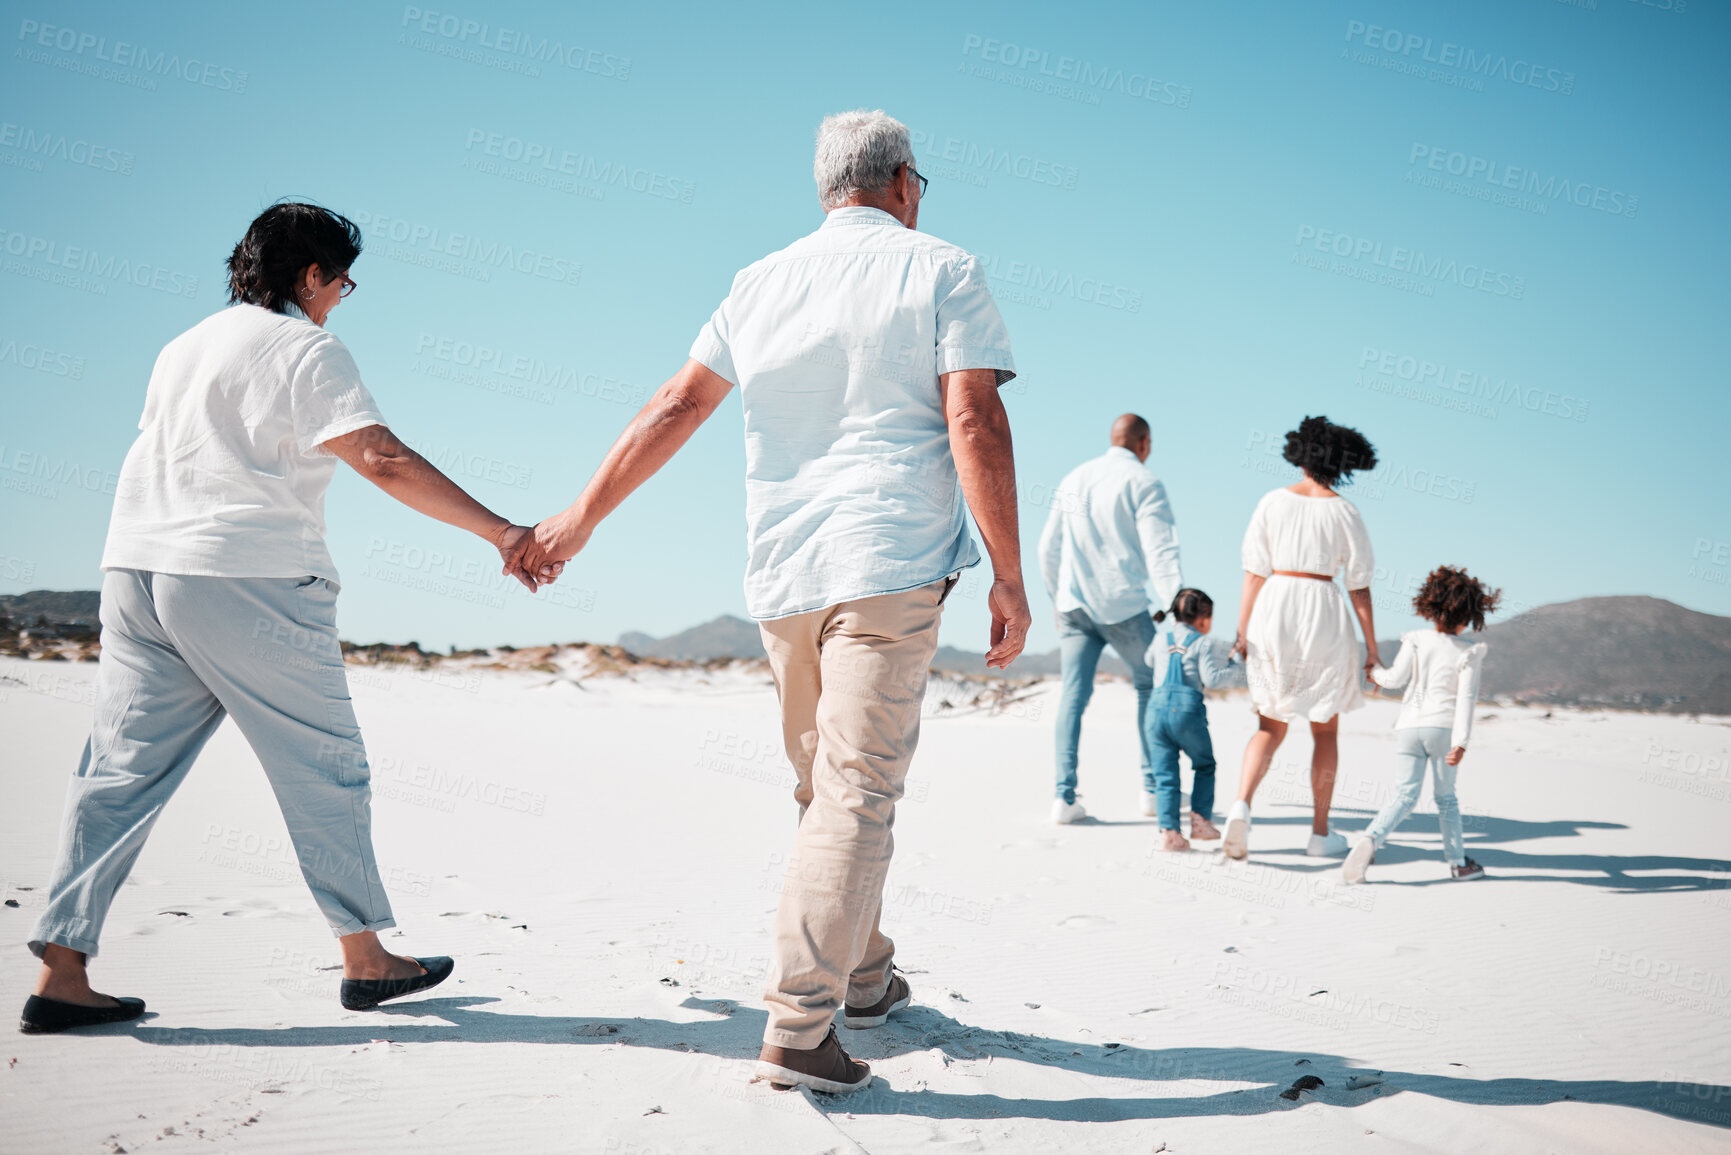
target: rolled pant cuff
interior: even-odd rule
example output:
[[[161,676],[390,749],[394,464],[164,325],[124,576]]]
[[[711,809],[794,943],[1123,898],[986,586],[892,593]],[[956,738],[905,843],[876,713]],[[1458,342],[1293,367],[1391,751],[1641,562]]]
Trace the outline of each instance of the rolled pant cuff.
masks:
[[[339,938],[358,933],[395,928],[397,924],[394,918],[387,918],[370,922],[364,922],[352,919],[343,925],[332,924],[332,931],[334,936]]]
[[[770,1027],[766,1028],[763,1038],[764,1045],[780,1047],[785,1049],[808,1050],[815,1049],[823,1043],[833,1025],[831,1021],[800,1031],[791,1031]]]
[[[39,959],[44,956],[46,945],[57,945],[82,953],[88,958],[95,958],[99,952],[97,939],[85,938],[66,930],[55,928],[39,929],[39,937],[33,937],[27,944],[33,955]]]

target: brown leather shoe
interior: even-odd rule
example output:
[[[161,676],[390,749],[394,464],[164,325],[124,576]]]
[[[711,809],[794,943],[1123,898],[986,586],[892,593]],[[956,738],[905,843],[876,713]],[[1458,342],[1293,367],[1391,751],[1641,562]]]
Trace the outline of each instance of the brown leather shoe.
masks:
[[[866,1007],[847,1006],[844,1010],[844,1025],[849,1028],[858,1029],[875,1027],[883,1024],[890,1015],[908,1006],[911,1001],[911,989],[904,977],[898,973],[893,974],[884,994],[876,1003]]]
[[[768,1080],[775,1088],[785,1090],[799,1084],[824,1093],[843,1094],[863,1090],[872,1082],[869,1065],[850,1058],[843,1049],[832,1025],[822,1044],[811,1049],[784,1048],[765,1043],[762,1049],[756,1070],[757,1077]]]

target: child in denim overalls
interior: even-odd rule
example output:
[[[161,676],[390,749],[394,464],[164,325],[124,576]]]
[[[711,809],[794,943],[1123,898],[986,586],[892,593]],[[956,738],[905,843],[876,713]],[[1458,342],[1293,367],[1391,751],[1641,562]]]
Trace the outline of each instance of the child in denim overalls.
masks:
[[[1179,590],[1169,610],[1154,613],[1157,633],[1145,656],[1156,680],[1148,705],[1148,727],[1162,851],[1183,851],[1191,847],[1178,828],[1181,788],[1179,752],[1189,756],[1193,773],[1190,821],[1191,838],[1210,841],[1221,836],[1211,820],[1215,781],[1215,764],[1202,689],[1245,684],[1244,667],[1208,635],[1212,623],[1213,601],[1200,590],[1187,588]],[[1169,617],[1173,619],[1170,625],[1160,626]]]

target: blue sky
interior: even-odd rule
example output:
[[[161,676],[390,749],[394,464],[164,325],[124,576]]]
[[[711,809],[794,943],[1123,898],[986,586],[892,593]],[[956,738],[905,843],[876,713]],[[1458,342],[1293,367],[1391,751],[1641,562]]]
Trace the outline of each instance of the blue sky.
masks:
[[[1721,60],[1731,18],[1697,0],[1528,0],[1446,6],[1360,0],[1351,3],[1092,6],[553,5],[7,5],[0,90],[0,591],[94,587],[113,485],[159,347],[224,303],[221,262],[254,214],[280,196],[312,197],[362,222],[369,243],[352,272],[361,289],[331,317],[395,428],[507,517],[530,522],[567,505],[639,402],[675,369],[737,269],[818,225],[810,146],[818,119],[845,107],[883,107],[911,126],[931,188],[921,226],[988,258],[1022,375],[1006,392],[1015,433],[1036,650],[1055,643],[1033,553],[1052,486],[1098,451],[1119,411],[1144,413],[1179,522],[1187,579],[1234,613],[1240,534],[1259,493],[1292,478],[1269,447],[1308,413],[1364,430],[1385,462],[1353,488],[1377,549],[1379,634],[1410,626],[1410,585],[1436,563],[1463,564],[1504,588],[1515,608],[1601,594],[1648,594],[1731,614],[1724,356],[1728,77]],[[743,613],[743,455],[737,398],[604,526],[552,596],[534,600],[498,578],[487,546],[399,507],[352,475],[340,474],[327,501],[345,637],[449,645],[614,639],[623,630],[669,633],[725,612]],[[978,651],[986,639],[983,581],[952,600],[943,640]]]

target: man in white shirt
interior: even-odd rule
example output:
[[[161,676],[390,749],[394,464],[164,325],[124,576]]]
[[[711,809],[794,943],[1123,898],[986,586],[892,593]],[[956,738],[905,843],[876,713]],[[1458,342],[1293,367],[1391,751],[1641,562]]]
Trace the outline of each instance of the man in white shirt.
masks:
[[[1137,695],[1144,815],[1157,814],[1150,750],[1148,704],[1154,676],[1144,657],[1155,630],[1149,609],[1166,609],[1182,586],[1178,541],[1164,485],[1144,467],[1151,449],[1150,426],[1141,416],[1124,413],[1112,425],[1110,450],[1073,470],[1057,488],[1040,544],[1042,576],[1056,608],[1062,668],[1062,689],[1056,732],[1056,790],[1052,821],[1069,825],[1086,817],[1086,810],[1077,800],[1078,748],[1082,717],[1091,696],[1098,659],[1109,644],[1129,668]]]
[[[672,456],[737,384],[742,392],[747,455],[747,605],[760,625],[779,695],[801,817],[775,920],[768,1018],[758,1073],[776,1083],[844,1093],[870,1084],[870,1068],[847,1057],[833,1030],[836,1010],[849,1027],[876,1027],[911,1001],[906,978],[892,972],[893,943],[878,929],[896,805],[917,740],[921,707],[944,599],[957,572],[980,561],[965,523],[964,496],[993,565],[990,666],[1005,667],[1021,652],[1030,620],[1021,576],[1012,444],[998,388],[1015,375],[1008,337],[976,258],[916,229],[924,181],[915,169],[907,128],[883,113],[861,111],[831,116],[820,125],[814,170],[826,219],[820,229],[744,269],[691,348],[690,359],[628,426],[571,509],[542,523],[513,564],[525,575],[575,555],[606,515]]]

